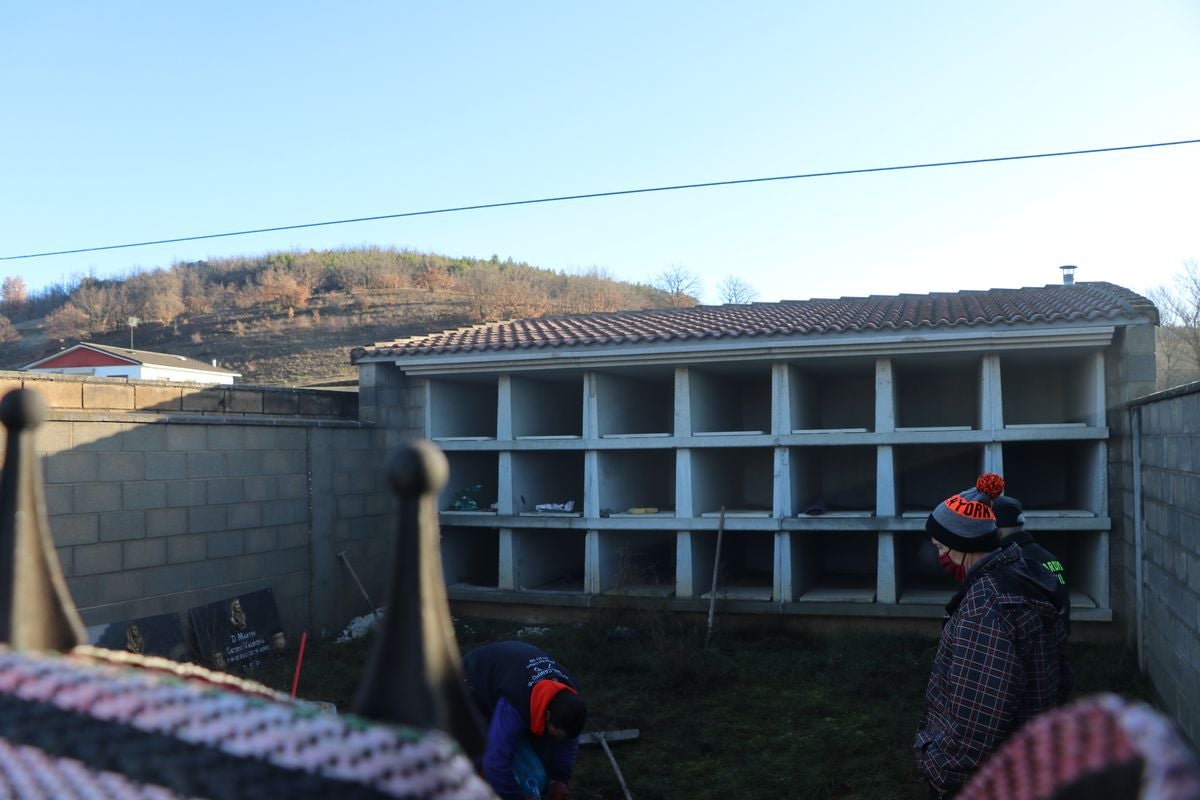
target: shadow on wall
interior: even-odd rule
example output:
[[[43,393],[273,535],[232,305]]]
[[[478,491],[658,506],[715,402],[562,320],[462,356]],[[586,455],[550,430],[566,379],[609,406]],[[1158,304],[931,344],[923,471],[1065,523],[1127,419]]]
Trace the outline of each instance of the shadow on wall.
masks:
[[[382,598],[395,521],[394,502],[385,477],[383,431],[365,428],[350,420],[181,413],[157,419],[125,410],[101,411],[56,405],[32,438],[42,457],[45,497],[56,546],[70,592],[95,637],[106,625],[177,613],[270,589],[287,642],[296,643],[303,628],[332,635],[365,610],[362,596],[335,555],[344,550],[372,595]],[[27,381],[35,391],[79,393],[80,403],[93,381],[36,381]],[[190,389],[194,395],[234,397],[237,390]],[[255,390],[260,398],[287,395],[287,391]],[[176,411],[174,393],[163,410]],[[292,398],[298,408],[303,392]]]

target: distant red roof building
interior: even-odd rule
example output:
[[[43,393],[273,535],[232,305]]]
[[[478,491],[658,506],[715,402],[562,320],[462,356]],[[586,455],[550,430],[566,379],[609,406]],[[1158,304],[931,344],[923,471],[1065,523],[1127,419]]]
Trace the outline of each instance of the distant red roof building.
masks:
[[[81,342],[64,350],[21,367],[21,371],[47,373],[82,374],[104,377],[122,377],[145,380],[162,380],[219,384],[232,384],[240,374],[195,359],[169,354]]]

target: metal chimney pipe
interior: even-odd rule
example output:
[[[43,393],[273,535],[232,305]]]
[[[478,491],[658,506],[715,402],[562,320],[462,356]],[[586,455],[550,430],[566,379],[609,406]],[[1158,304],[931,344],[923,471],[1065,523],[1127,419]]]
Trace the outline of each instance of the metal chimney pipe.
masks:
[[[1062,270],[1062,281],[1064,285],[1070,285],[1074,283],[1074,274],[1077,267],[1074,265],[1064,265],[1059,268]]]

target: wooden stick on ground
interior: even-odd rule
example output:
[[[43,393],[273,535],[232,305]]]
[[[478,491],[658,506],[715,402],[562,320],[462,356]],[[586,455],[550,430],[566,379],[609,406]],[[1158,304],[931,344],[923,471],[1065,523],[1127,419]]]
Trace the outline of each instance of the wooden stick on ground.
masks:
[[[633,800],[619,767],[609,747],[604,732],[596,732],[594,736],[602,747],[612,766],[626,800]]]
[[[725,512],[725,507],[721,505],[720,510],[717,535],[716,549],[712,577],[710,596],[710,605],[707,623],[707,630],[703,649],[707,649],[711,636],[713,627],[718,583],[718,578]]]
[[[373,615],[377,622],[379,619],[379,612],[357,575],[350,562],[345,551],[339,551],[337,555],[349,572],[354,582],[370,608]]]

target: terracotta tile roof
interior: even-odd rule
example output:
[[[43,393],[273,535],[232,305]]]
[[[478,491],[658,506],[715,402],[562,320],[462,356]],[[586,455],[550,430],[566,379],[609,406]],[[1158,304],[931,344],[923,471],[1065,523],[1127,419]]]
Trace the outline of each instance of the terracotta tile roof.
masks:
[[[878,331],[909,331],[1064,322],[1128,323],[1157,320],[1157,312],[1148,300],[1125,288],[1107,282],[1081,282],[1076,284],[909,295],[858,297],[600,313],[494,322],[356,348],[351,352],[352,362],[367,357],[406,357],[476,351],[628,344],[683,340],[814,335]]]

